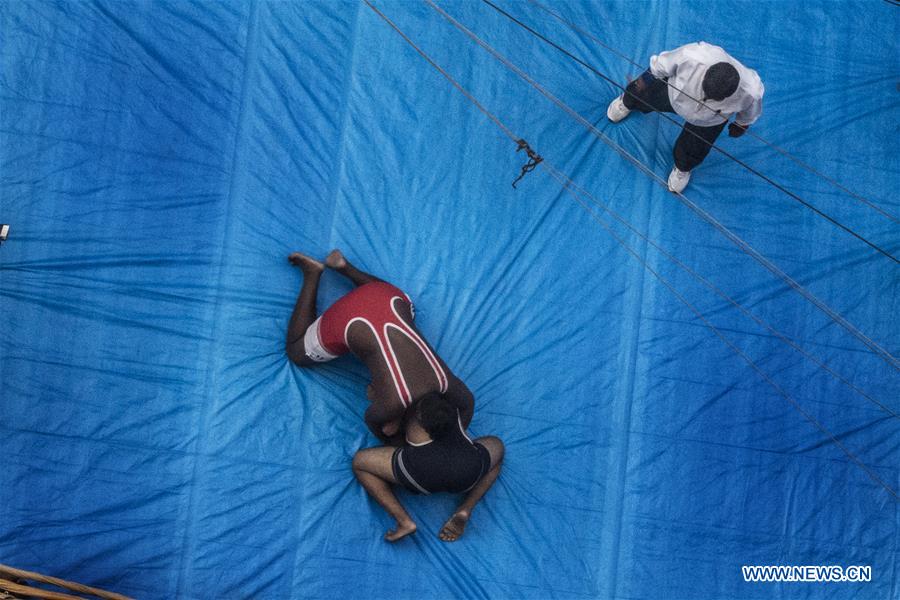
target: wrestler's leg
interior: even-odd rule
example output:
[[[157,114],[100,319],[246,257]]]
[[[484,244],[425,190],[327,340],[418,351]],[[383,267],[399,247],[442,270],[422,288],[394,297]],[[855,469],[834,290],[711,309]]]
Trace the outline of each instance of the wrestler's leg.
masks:
[[[358,451],[354,457],[352,464],[354,474],[360,483],[372,498],[388,512],[396,521],[396,527],[386,532],[384,539],[390,542],[394,542],[417,531],[416,525],[392,491],[391,484],[397,482],[393,474],[392,463],[393,452],[397,449],[390,447],[374,447]]]
[[[489,470],[468,493],[462,504],[460,504],[454,513],[443,526],[439,533],[440,539],[444,541],[454,541],[463,535],[465,528],[474,507],[491,487],[499,475],[501,465],[505,451],[504,445],[499,438],[492,436],[486,436],[475,440],[487,449],[491,457],[491,466]]]
[[[309,366],[317,363],[306,356],[304,345],[304,336],[306,331],[316,318],[316,299],[319,282],[324,267],[322,263],[300,253],[292,253],[288,258],[291,264],[300,268],[303,274],[303,283],[292,314],[288,327],[286,339],[286,351],[291,361],[300,366]]]
[[[325,261],[325,265],[348,278],[358,287],[367,283],[384,281],[383,280],[368,273],[359,270],[346,259],[339,249],[334,249],[327,257]]]

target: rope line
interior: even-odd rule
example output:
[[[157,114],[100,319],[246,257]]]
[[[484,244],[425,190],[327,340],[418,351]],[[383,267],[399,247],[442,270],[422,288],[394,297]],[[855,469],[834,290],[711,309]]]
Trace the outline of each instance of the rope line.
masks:
[[[676,193],[676,198],[721,233],[741,250],[753,258],[768,270],[786,283],[878,355],[896,370],[900,370],[900,361],[820,299],[778,267],[734,232],[692,201],[683,193]],[[663,187],[668,189],[667,182],[644,163],[610,138],[577,112],[538,83],[525,72],[430,0],[424,0],[458,29],[568,114],[605,143],[612,148]]]
[[[797,202],[851,235],[894,262],[900,265],[900,260],[889,252],[821,210],[729,152],[714,144],[709,143],[696,133],[687,129],[683,129],[703,142],[743,167],[747,170],[781,191]],[[605,80],[615,87],[625,91],[625,87],[549,39],[498,6],[490,0],[480,0],[510,20],[551,46],[555,48]],[[660,117],[665,119],[682,128],[680,123],[666,113],[659,113]],[[651,108],[650,103],[630,93],[632,98]]]
[[[784,398],[809,422],[819,430],[875,482],[885,489],[896,501],[900,502],[900,495],[850,450],[828,429],[817,419],[807,411],[785,390],[770,377],[742,350],[729,339],[716,327],[665,278],[650,266],[638,253],[616,234],[610,226],[596,215],[589,205],[585,204],[570,188],[567,181],[571,181],[565,174],[558,172],[552,164],[545,162],[545,168],[579,203],[597,223],[601,225],[616,241],[624,249],[641,263],[645,269],[661,283],[681,302],[691,310],[699,320],[743,360],[779,394]]]
[[[640,261],[646,269],[665,285],[677,298],[688,306],[702,321],[709,328],[787,400],[810,422],[822,432],[870,478],[886,490],[895,500],[900,501],[900,496],[873,471],[843,444],[826,428],[765,373],[754,361],[735,345],[716,328],[666,280],[641,259],[639,255],[619,238],[578,196],[574,195],[579,204],[589,212],[620,244]],[[377,9],[367,0],[362,1],[371,8],[409,43],[418,53],[424,57],[461,91],[465,89],[448,74],[433,61],[385,15]],[[552,177],[563,177],[562,181],[571,180],[546,161],[542,161]],[[425,1],[433,7],[438,8],[431,0]],[[470,93],[463,92],[467,98],[474,99]],[[485,114],[491,114],[479,104]],[[503,131],[511,131],[503,124]],[[499,123],[499,119],[495,118],[495,123]],[[568,190],[569,186],[563,185]]]
[[[805,350],[794,341],[776,329],[768,322],[757,316],[735,299],[673,255],[655,241],[636,228],[607,204],[599,200],[584,188],[572,181],[569,186],[589,200],[663,255],[671,262],[690,275],[721,298],[728,302],[765,329],[844,385],[894,418],[900,420],[900,415],[890,407],[871,396],[827,365]]]
[[[423,58],[442,75],[486,116],[512,141],[518,146],[516,152],[524,149],[529,160],[521,169],[519,176],[513,182],[511,187],[516,188],[516,184],[529,172],[533,170],[542,160],[541,156],[534,152],[525,140],[515,135],[504,123],[485,107],[466,89],[462,86],[439,65],[434,61],[423,51],[383,13],[368,0],[363,0],[364,3],[384,20]]]
[[[785,149],[768,140],[749,128],[745,128],[746,133],[790,159],[803,168],[809,171],[843,192],[856,199],[887,218],[895,222],[900,222],[897,216],[880,207],[873,202],[846,187],[834,179],[820,172]],[[607,44],[586,30],[536,0],[527,0],[541,10],[549,14],[573,30],[579,32],[607,50],[640,69],[646,68],[628,56]],[[708,105],[703,101],[692,96],[676,86],[666,79],[661,79],[667,86],[672,89],[712,111],[716,112],[714,108]]]

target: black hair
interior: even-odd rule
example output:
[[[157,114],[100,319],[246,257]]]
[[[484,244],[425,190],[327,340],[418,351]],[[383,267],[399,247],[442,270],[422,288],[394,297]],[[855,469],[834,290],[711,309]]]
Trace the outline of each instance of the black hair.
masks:
[[[416,418],[432,439],[439,439],[451,431],[457,420],[457,411],[443,395],[437,392],[430,392],[419,399],[416,404]]]
[[[704,77],[702,84],[703,91],[706,98],[711,100],[720,101],[732,95],[737,89],[740,82],[740,77],[736,68],[728,62],[718,62],[709,67]]]

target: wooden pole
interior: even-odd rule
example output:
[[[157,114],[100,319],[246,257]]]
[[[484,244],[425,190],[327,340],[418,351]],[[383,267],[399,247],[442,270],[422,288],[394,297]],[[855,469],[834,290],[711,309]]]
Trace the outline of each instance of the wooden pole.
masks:
[[[83,597],[45,590],[15,583],[4,579],[0,579],[0,589],[29,597],[40,598],[46,600],[84,600]]]
[[[0,564],[0,574],[17,578],[55,585],[62,588],[80,593],[92,595],[107,600],[134,600],[123,595],[53,577],[42,575],[38,573],[18,569]],[[63,594],[67,598],[74,598]],[[3,589],[10,589],[4,586]],[[32,590],[35,588],[28,588],[27,589]]]

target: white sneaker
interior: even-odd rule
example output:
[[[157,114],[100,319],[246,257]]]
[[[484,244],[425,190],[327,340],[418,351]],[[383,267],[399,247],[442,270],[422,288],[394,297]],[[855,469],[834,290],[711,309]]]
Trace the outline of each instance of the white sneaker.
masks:
[[[609,105],[607,111],[607,116],[610,121],[617,123],[621,121],[629,115],[632,109],[627,108],[623,102],[624,94],[615,98]]]
[[[686,188],[691,176],[691,171],[681,171],[676,167],[673,168],[668,178],[668,190],[674,193],[680,193]]]

